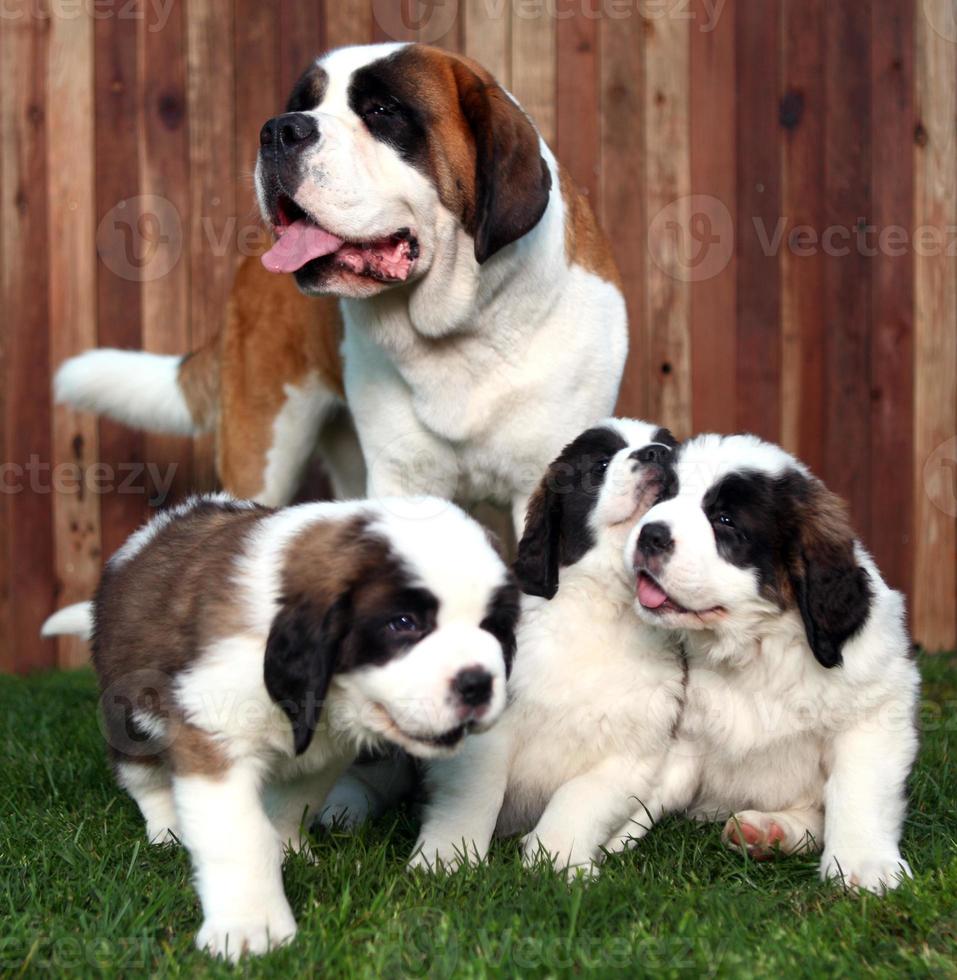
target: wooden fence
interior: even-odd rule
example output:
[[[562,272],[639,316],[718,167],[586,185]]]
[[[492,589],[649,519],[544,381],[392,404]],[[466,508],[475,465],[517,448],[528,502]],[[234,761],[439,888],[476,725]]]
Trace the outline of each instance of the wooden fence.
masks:
[[[54,607],[91,594],[101,562],[148,513],[150,493],[172,475],[172,496],[210,481],[209,445],[150,436],[50,406],[50,372],[67,355],[95,344],[182,352],[217,330],[239,250],[257,228],[250,178],[260,124],[281,107],[294,79],[314,54],[328,47],[393,37],[431,40],[479,58],[515,92],[591,199],[614,244],[628,286],[632,348],[620,410],[668,423],[677,432],[747,429],[784,442],[850,501],[856,525],[893,584],[908,593],[916,639],[934,649],[957,645],[955,531],[957,504],[957,14],[953,0],[431,0],[0,0],[0,257],[3,269],[0,344],[0,669],[23,670],[77,662],[81,647],[41,643],[38,625]]]

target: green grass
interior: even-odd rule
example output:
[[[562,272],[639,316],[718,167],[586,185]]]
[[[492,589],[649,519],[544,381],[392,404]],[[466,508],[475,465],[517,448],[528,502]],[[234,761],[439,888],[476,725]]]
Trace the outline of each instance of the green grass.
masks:
[[[568,886],[555,875],[523,873],[513,841],[497,845],[489,865],[438,880],[404,874],[403,863],[416,834],[412,814],[400,813],[353,836],[336,834],[317,838],[318,865],[295,857],[286,862],[286,888],[301,928],[295,944],[237,968],[250,976],[316,975],[361,977],[638,976],[957,976],[957,660],[925,659],[925,736],[903,848],[917,878],[886,899],[851,895],[818,882],[815,859],[794,858],[757,865],[722,848],[718,829],[674,821],[661,825],[635,852],[610,860],[598,882]],[[94,677],[87,672],[0,680],[0,717],[4,733],[0,828],[0,974],[139,975],[146,972],[187,976],[235,972],[193,950],[200,913],[182,848],[148,848],[134,803],[114,787],[105,763],[96,718]]]

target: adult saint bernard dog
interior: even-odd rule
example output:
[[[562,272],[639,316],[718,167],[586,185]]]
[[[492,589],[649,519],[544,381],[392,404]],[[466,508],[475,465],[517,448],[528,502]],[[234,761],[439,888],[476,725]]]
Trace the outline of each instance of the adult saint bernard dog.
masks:
[[[146,428],[190,432],[217,428],[219,474],[227,491],[273,505],[289,501],[322,426],[346,397],[362,445],[369,496],[425,492],[470,503],[490,499],[511,509],[520,530],[529,494],[561,447],[614,407],[627,349],[626,310],[618,273],[591,210],[521,107],[481,66],[466,58],[416,43],[340,48],[317,60],[296,84],[284,113],[263,125],[255,185],[263,216],[277,241],[262,259],[248,259],[240,271],[225,330],[215,342],[185,358],[106,350],[90,351],[65,363],[56,379],[57,399]],[[355,494],[355,481],[339,479],[340,486]],[[340,328],[344,368],[337,362]]]
[[[678,449],[667,498],[648,511],[630,536],[624,559],[636,582],[636,609],[644,623],[674,632],[684,642],[689,668],[684,713],[657,791],[621,830],[615,849],[642,835],[661,812],[682,811],[700,819],[725,821],[725,842],[763,858],[777,852],[822,851],[821,877],[843,880],[848,886],[878,892],[893,888],[911,872],[898,847],[906,808],[906,784],[918,747],[916,716],[920,679],[906,632],[903,597],[885,584],[874,562],[851,531],[842,502],[786,451],[751,436],[703,435]]]

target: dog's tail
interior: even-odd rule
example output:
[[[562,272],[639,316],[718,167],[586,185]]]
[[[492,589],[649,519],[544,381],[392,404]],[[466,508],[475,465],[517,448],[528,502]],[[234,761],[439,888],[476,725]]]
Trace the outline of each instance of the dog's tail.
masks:
[[[91,638],[93,630],[93,602],[86,601],[63,608],[52,615],[45,621],[41,629],[41,636],[45,638],[63,635],[75,635],[87,640]]]
[[[64,362],[57,371],[54,382],[54,401],[106,416],[129,426],[155,432],[191,435],[209,430],[215,422],[219,399],[219,337],[186,356],[155,354],[106,348],[89,350]]]

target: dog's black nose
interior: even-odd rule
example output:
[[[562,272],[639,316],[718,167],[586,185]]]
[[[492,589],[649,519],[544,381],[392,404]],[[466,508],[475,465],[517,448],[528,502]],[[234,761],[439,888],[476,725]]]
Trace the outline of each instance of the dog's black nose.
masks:
[[[492,691],[493,681],[492,675],[487,671],[481,668],[468,668],[459,672],[452,681],[453,690],[457,693],[463,703],[470,707],[478,707],[487,703],[490,699]]]
[[[634,451],[630,454],[630,458],[642,464],[652,464],[663,465],[672,457],[672,451],[669,447],[662,444],[651,444]]]
[[[659,555],[669,550],[673,543],[669,526],[661,522],[654,522],[643,526],[638,539],[638,547],[642,554],[648,557]]]
[[[274,147],[284,152],[299,152],[314,141],[319,133],[317,121],[314,117],[304,113],[288,113],[270,119],[262,128],[260,134],[260,143],[263,148]]]

